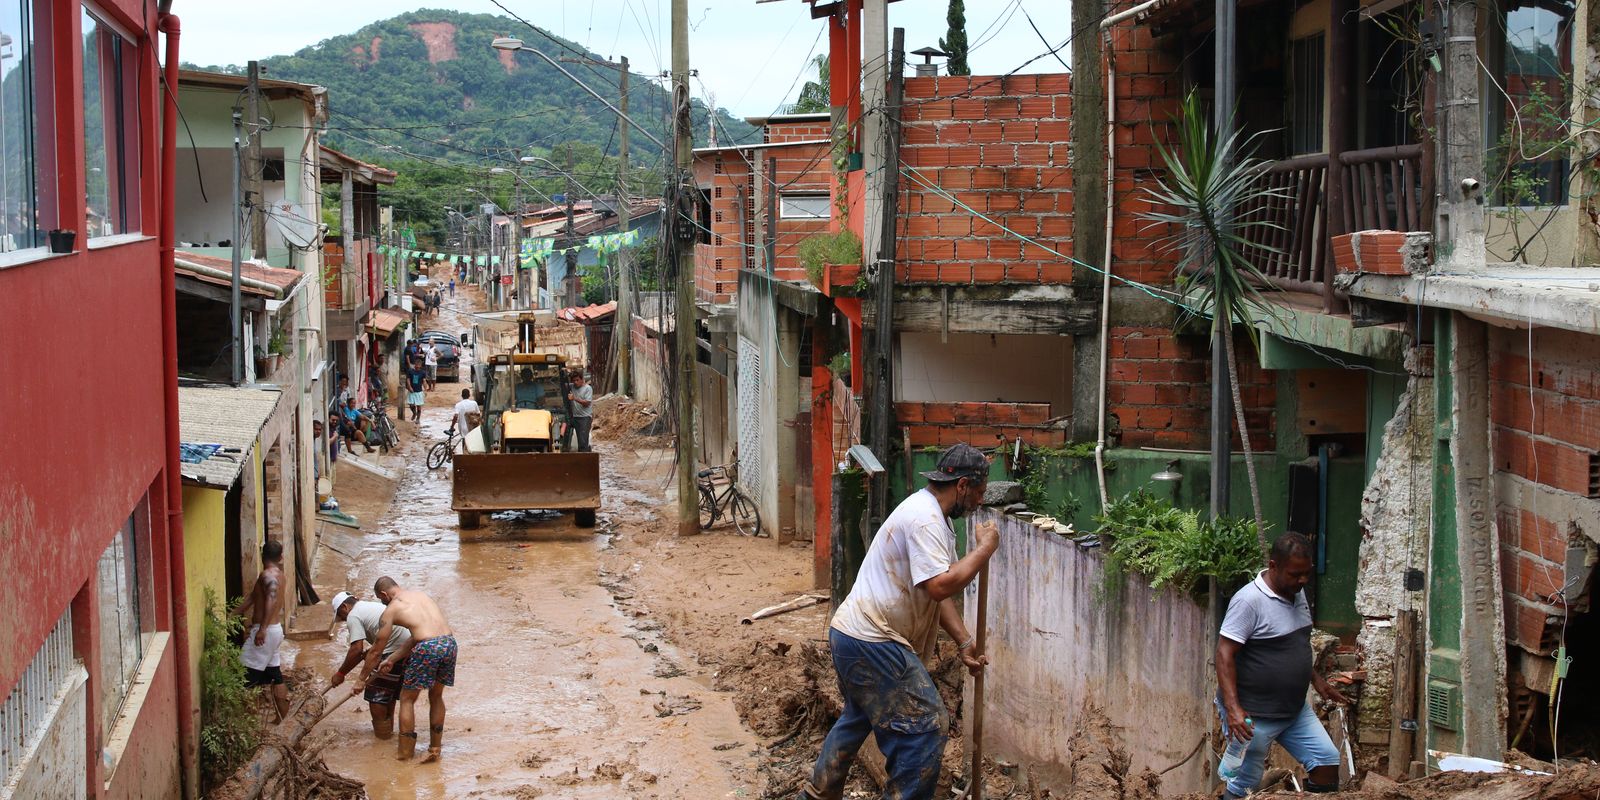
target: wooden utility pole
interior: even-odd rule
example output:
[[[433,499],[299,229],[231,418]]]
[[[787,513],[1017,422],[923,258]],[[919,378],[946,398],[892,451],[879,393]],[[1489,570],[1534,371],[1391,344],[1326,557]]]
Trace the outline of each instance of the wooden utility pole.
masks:
[[[899,133],[898,126],[904,79],[904,29],[894,28],[886,99],[882,106],[882,124],[878,127],[882,140],[879,147],[882,177],[878,185],[882,193],[877,202],[879,230],[866,230],[867,237],[877,236],[879,241],[873,266],[876,270],[875,290],[876,322],[872,332],[872,353],[866,378],[870,404],[869,446],[876,457],[887,460],[890,432],[893,425],[892,397],[893,391],[892,365],[894,332],[893,325],[894,281],[895,276]],[[871,482],[870,514],[876,522],[886,518],[889,510],[888,483],[885,479]]]
[[[260,70],[258,61],[249,61],[247,69],[246,109],[248,135],[245,154],[246,203],[250,216],[250,237],[253,258],[264,261],[266,257],[266,243],[265,230],[266,216],[262,190],[263,172],[261,145],[262,118],[260,106],[261,95],[259,82]]]
[[[678,531],[680,536],[699,534],[699,502],[695,477],[698,465],[694,426],[695,394],[695,370],[697,345],[695,327],[693,234],[689,226],[696,208],[691,183],[692,157],[692,132],[690,111],[687,0],[672,0],[671,13],[672,54],[671,71],[675,146],[674,203],[669,204],[668,212],[677,215],[670,227],[675,233],[676,272],[675,277],[676,307],[674,321],[676,384],[678,495],[679,512]]]
[[[624,245],[617,250],[618,288],[617,297],[617,310],[613,318],[612,336],[616,344],[615,366],[616,392],[627,396],[631,390],[631,347],[632,287],[628,248]],[[617,174],[618,221],[620,233],[629,231],[631,220],[631,207],[626,184],[629,153],[629,132],[630,128],[628,87],[629,75],[629,59],[624,55],[620,60],[619,106],[622,111],[619,122],[619,150]]]

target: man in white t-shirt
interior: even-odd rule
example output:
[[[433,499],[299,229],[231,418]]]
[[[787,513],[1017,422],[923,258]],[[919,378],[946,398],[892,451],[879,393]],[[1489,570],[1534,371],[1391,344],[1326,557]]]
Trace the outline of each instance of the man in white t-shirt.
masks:
[[[368,646],[377,646],[377,636],[381,628],[380,621],[385,608],[383,603],[375,601],[358,601],[351,594],[341,591],[334,596],[332,601],[337,621],[345,624],[349,638],[349,648],[343,663],[332,676],[330,682],[332,686],[341,686],[350,671],[362,663]],[[398,697],[405,664],[403,660],[387,673],[375,674],[365,687],[363,697],[369,704],[374,732],[378,739],[389,739],[393,732],[395,703]],[[387,658],[401,649],[411,638],[410,631],[402,626],[394,626],[390,636],[382,647],[382,657]]]
[[[461,400],[454,406],[455,422],[455,430],[458,435],[464,438],[474,426],[468,415],[481,415],[481,408],[477,402],[471,398],[471,390],[464,387],[461,391]]]
[[[438,359],[439,357],[438,350],[433,341],[425,342],[423,349],[424,365],[426,372],[427,388],[431,391],[436,387]]]
[[[802,786],[802,798],[840,798],[852,760],[869,733],[873,734],[887,761],[888,785],[882,788],[884,798],[928,798],[936,789],[948,726],[947,712],[924,662],[931,656],[941,626],[958,644],[962,661],[974,675],[989,661],[977,649],[953,600],[976,576],[998,547],[1000,533],[991,522],[974,526],[970,553],[958,560],[955,539],[947,518],[960,518],[981,505],[989,469],[987,457],[964,442],[944,451],[935,470],[923,473],[929,485],[905,499],[881,525],[869,548],[850,593],[836,611],[828,634],[845,709],[826,738],[809,783]]]

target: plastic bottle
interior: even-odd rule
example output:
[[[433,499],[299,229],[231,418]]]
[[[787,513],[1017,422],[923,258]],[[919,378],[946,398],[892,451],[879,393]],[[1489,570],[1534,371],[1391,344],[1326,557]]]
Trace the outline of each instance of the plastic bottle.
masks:
[[[1235,739],[1230,736],[1227,747],[1218,768],[1219,774],[1224,780],[1229,780],[1236,776],[1243,761],[1249,742]],[[1250,719],[1246,718],[1245,722],[1247,726],[1254,725]]]

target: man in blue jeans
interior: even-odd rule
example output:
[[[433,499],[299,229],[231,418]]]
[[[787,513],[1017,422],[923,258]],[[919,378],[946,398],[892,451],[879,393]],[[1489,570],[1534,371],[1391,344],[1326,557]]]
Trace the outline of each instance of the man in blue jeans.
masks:
[[[836,611],[829,632],[832,657],[844,703],[843,711],[824,742],[810,782],[801,787],[801,799],[840,799],[851,763],[868,735],[873,734],[886,759],[888,778],[882,797],[889,800],[931,799],[936,788],[948,725],[946,709],[923,660],[932,656],[940,626],[958,643],[962,661],[975,675],[989,660],[977,650],[952,599],[968,585],[997,549],[1000,534],[992,522],[974,526],[971,551],[958,560],[954,535],[947,518],[960,518],[981,505],[989,469],[986,456],[965,443],[952,446],[942,455],[935,470],[923,473],[929,486],[905,499],[881,525],[867,552],[851,592]]]
[[[1313,686],[1324,699],[1343,705],[1349,701],[1314,670],[1310,639],[1312,618],[1303,590],[1312,575],[1311,544],[1305,536],[1291,532],[1278,537],[1271,549],[1267,568],[1232,597],[1222,624],[1215,661],[1219,688],[1216,702],[1228,740],[1248,742],[1243,762],[1232,776],[1218,774],[1227,783],[1225,798],[1242,798],[1255,789],[1263,774],[1266,755],[1274,740],[1307,769],[1307,792],[1337,792],[1339,753],[1307,700],[1307,688]]]

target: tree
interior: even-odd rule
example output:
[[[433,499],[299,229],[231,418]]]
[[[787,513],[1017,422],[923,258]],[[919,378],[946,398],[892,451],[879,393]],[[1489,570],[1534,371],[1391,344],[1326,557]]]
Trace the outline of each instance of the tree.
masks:
[[[947,34],[939,43],[940,47],[947,55],[947,74],[954,76],[970,75],[970,69],[967,63],[968,46],[965,28],[964,0],[950,0],[947,13]]]
[[[1158,147],[1167,170],[1147,192],[1156,205],[1171,211],[1142,212],[1139,216],[1152,222],[1169,224],[1174,232],[1162,244],[1178,253],[1178,277],[1194,280],[1196,306],[1185,309],[1187,314],[1210,317],[1213,340],[1222,342],[1225,353],[1228,383],[1245,457],[1258,543],[1265,550],[1265,528],[1250,439],[1240,395],[1237,359],[1234,349],[1233,323],[1242,320],[1253,345],[1259,348],[1256,330],[1249,322],[1253,316],[1273,313],[1257,287],[1267,285],[1265,277],[1245,255],[1246,248],[1260,249],[1258,230],[1281,227],[1239,209],[1259,208],[1262,203],[1289,200],[1281,190],[1267,188],[1263,177],[1268,164],[1251,156],[1255,136],[1242,140],[1237,130],[1221,138],[1214,136],[1206,112],[1193,92],[1186,97],[1176,121],[1176,145]],[[1210,436],[1227,439],[1230,431],[1213,429]],[[1211,470],[1229,469],[1228,463],[1212,463]]]
[[[819,54],[812,59],[817,69],[818,77],[816,81],[809,81],[803,85],[792,109],[793,113],[818,113],[830,111],[829,67],[827,54]]]

